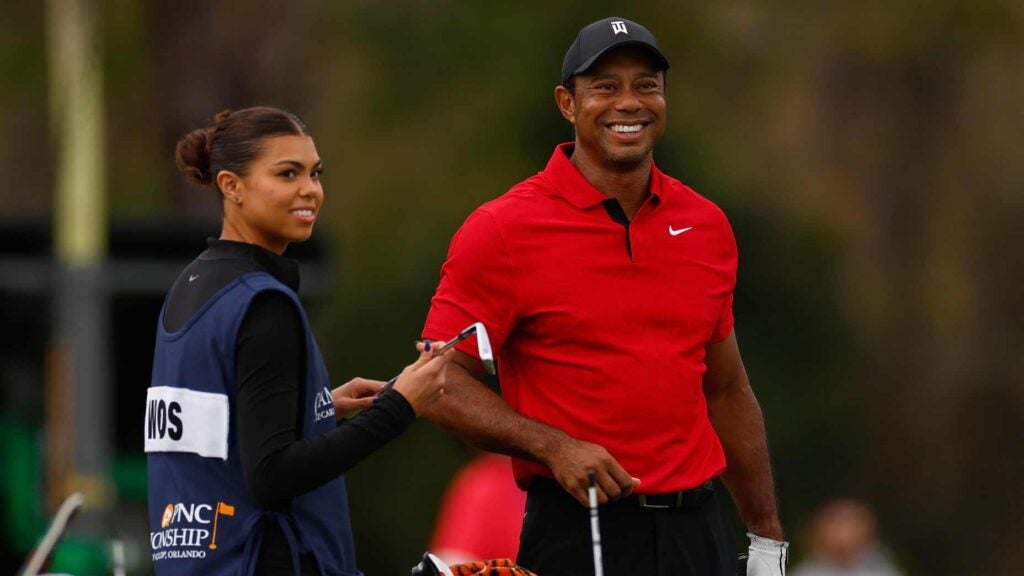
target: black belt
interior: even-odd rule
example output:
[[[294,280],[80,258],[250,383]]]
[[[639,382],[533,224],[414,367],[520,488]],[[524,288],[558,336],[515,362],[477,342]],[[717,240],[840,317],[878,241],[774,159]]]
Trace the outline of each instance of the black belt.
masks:
[[[645,509],[659,509],[692,508],[698,507],[710,500],[714,493],[714,484],[712,478],[696,488],[665,493],[655,494],[634,494],[626,498],[614,502],[618,504],[633,504]],[[554,494],[560,497],[572,498],[554,479],[536,475],[527,489],[528,493],[547,494]]]
[[[652,509],[687,508],[699,507],[711,498],[714,493],[713,480],[708,480],[702,485],[692,489],[656,494],[639,494],[631,496],[627,500],[634,500],[641,508]]]

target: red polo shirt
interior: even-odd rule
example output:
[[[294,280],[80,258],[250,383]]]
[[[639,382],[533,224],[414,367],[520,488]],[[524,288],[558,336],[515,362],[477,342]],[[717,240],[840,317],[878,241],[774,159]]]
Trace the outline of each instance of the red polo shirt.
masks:
[[[588,183],[569,160],[573,144],[559,145],[544,170],[473,212],[453,238],[422,336],[446,340],[476,320],[485,323],[495,351],[503,397],[518,412],[606,448],[630,474],[641,479],[640,493],[657,493],[695,487],[725,468],[724,452],[708,418],[702,386],[706,345],[726,339],[733,327],[732,296],[736,277],[737,249],[726,217],[717,206],[676,180],[652,167],[650,195],[626,227],[623,215],[612,216],[617,205]],[[513,460],[517,482],[525,488],[533,474],[552,475],[546,467],[533,462]],[[475,356],[477,352],[471,340],[459,348]]]

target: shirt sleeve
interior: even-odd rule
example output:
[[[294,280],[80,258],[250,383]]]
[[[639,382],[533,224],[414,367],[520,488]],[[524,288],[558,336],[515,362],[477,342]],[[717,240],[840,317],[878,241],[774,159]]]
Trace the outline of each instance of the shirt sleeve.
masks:
[[[305,339],[301,319],[291,299],[279,292],[267,291],[255,297],[240,328],[236,346],[236,426],[245,481],[256,502],[265,509],[284,509],[293,498],[318,487],[342,474],[405,430],[415,419],[414,411],[402,395],[396,392],[382,395],[374,405],[351,421],[345,421],[327,434],[301,439],[300,409],[301,383],[305,373]]]
[[[474,322],[480,321],[486,326],[492,347],[497,352],[514,326],[517,306],[515,274],[510,252],[492,215],[479,208],[466,221],[452,239],[447,258],[441,270],[440,282],[433,298],[422,334],[424,338],[446,341]],[[456,347],[477,358],[477,347],[471,338]]]
[[[726,339],[732,331],[734,327],[733,304],[734,297],[731,291],[721,309],[717,323],[711,337],[711,343],[717,343]]]
[[[737,277],[738,259],[738,249],[734,234],[726,216],[723,212],[719,211],[723,224],[722,253],[721,257],[726,276],[726,293],[721,307],[718,314],[718,318],[710,339],[711,343],[721,342],[731,334],[734,328],[733,303]]]

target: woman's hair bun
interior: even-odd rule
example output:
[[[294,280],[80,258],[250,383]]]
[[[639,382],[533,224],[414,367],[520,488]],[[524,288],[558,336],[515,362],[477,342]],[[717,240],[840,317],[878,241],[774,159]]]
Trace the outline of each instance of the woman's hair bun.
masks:
[[[220,125],[223,121],[227,120],[232,114],[232,111],[229,109],[225,109],[218,113],[214,117],[214,125],[216,126]]]
[[[175,157],[179,171],[189,180],[195,183],[216,187],[216,175],[224,169],[240,176],[245,176],[250,165],[262,152],[263,141],[268,138],[283,135],[308,135],[306,128],[297,117],[286,111],[274,107],[256,106],[235,111],[224,110],[216,114],[211,125],[191,131],[178,141]]]
[[[175,158],[178,169],[188,180],[201,185],[213,185],[213,179],[210,167],[210,156],[212,132],[212,128],[200,128],[190,132],[180,139],[177,144]]]

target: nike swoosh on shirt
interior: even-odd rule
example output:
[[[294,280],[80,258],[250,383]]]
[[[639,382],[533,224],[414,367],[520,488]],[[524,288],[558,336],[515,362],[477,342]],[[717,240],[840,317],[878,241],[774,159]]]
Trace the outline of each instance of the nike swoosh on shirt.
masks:
[[[678,230],[674,229],[670,224],[669,227],[669,234],[672,236],[677,236],[692,229],[692,227],[688,227],[679,229]]]

